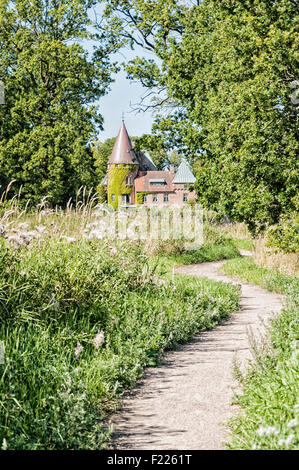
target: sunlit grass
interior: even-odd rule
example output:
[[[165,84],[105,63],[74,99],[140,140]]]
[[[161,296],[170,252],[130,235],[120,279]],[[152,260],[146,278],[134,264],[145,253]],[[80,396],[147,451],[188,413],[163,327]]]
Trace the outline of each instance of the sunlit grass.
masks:
[[[235,278],[254,284],[259,285],[271,291],[287,295],[287,301],[282,313],[273,320],[268,340],[256,350],[254,351],[255,361],[245,377],[241,377],[242,390],[237,401],[243,409],[231,423],[232,437],[230,448],[237,449],[299,449],[299,412],[298,389],[299,365],[299,296],[299,279],[282,273],[277,270],[258,267],[251,258],[242,258],[228,261],[222,268],[225,273]]]
[[[210,228],[208,240],[201,250],[190,252],[186,260],[182,245],[168,241],[154,244],[150,241],[115,240],[103,235],[106,229],[103,215],[96,210],[92,201],[82,205],[79,198],[77,204],[64,210],[47,208],[45,204],[37,208],[36,212],[20,210],[15,202],[0,205],[1,214],[0,267],[0,339],[5,343],[5,364],[0,365],[0,447],[11,449],[104,449],[111,434],[108,419],[110,413],[116,410],[119,396],[127,389],[133,386],[145,367],[157,365],[163,351],[186,341],[196,332],[212,328],[238,307],[240,290],[234,286],[174,274],[172,268],[175,262],[198,262],[236,254],[236,250],[229,239]]]

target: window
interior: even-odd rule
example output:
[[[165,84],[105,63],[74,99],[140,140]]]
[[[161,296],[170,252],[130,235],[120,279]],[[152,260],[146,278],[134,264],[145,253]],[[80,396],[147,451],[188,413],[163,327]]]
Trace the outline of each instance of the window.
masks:
[[[153,194],[153,202],[157,202],[158,200],[158,195],[157,194]]]
[[[112,202],[116,201],[115,200],[115,194],[112,194],[111,197]]]
[[[145,194],[143,194],[143,203],[146,203],[147,201],[147,195]]]
[[[169,200],[168,193],[167,193],[165,194],[164,195],[164,199],[163,197],[164,202],[168,202]]]
[[[166,185],[166,181],[165,180],[157,179],[155,180],[148,180],[150,181],[150,185],[153,186],[164,186]]]
[[[133,179],[131,176],[129,179],[129,184],[132,185],[133,183]]]
[[[123,194],[122,197],[122,204],[130,204],[131,202],[131,195],[129,194]]]
[[[187,202],[188,200],[188,194],[184,194],[183,197],[183,202]]]
[[[125,184],[128,185],[129,183],[129,177],[126,177],[126,179]]]

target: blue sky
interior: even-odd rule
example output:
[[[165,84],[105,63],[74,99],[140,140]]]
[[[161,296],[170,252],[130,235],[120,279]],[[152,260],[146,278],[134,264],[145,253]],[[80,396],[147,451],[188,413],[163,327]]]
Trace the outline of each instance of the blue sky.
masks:
[[[132,105],[140,102],[142,96],[146,90],[138,83],[132,82],[126,78],[126,74],[123,70],[118,73],[113,75],[115,82],[111,84],[110,91],[96,103],[99,107],[99,112],[104,118],[104,130],[98,133],[98,140],[103,141],[117,135],[121,124],[122,114],[124,112],[125,121],[128,131],[131,136],[140,136],[145,133],[150,133],[153,121],[152,111],[137,113],[132,111]],[[111,61],[125,62],[137,56],[142,56],[149,58],[155,59],[154,54],[146,51],[140,47],[137,46],[133,52],[130,48],[123,48],[117,53],[111,56]],[[97,17],[101,16],[104,8],[104,4],[98,3],[96,10]],[[92,40],[85,43],[86,48],[91,54],[93,50],[93,45],[97,46]],[[94,22],[94,10],[90,9],[90,19]]]
[[[112,77],[116,80],[111,86],[111,91],[105,96],[100,99],[99,104],[100,113],[104,116],[104,131],[98,133],[98,137],[101,142],[108,138],[116,136],[120,127],[122,116],[122,112],[124,112],[126,126],[130,135],[139,136],[145,133],[150,133],[153,121],[153,117],[151,111],[137,113],[132,111],[131,105],[138,103],[146,90],[138,83],[132,82],[126,78],[126,73],[122,71]],[[122,49],[119,53],[115,54],[113,58],[121,62],[132,58],[138,54],[145,55],[143,50],[132,51],[129,49]]]

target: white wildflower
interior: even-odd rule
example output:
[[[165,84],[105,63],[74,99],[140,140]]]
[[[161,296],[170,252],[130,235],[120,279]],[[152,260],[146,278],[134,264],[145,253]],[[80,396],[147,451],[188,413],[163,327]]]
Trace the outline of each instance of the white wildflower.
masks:
[[[298,425],[298,421],[297,417],[295,418],[290,421],[289,422],[287,425],[288,428],[292,428],[297,426]]]
[[[1,450],[7,450],[7,442],[5,438],[4,438],[2,442]]]
[[[68,243],[72,243],[76,242],[76,239],[72,237],[64,236],[62,236],[61,239],[63,239]]]
[[[104,342],[104,332],[101,330],[99,330],[97,334],[93,340],[93,344],[95,348],[97,348],[101,346]]]
[[[77,356],[82,352],[83,348],[83,346],[79,343],[81,342],[77,342],[77,345],[74,352],[75,356]]]
[[[53,211],[49,209],[45,209],[40,212],[41,215],[46,217],[47,216],[51,215]]]
[[[34,231],[20,232],[19,235],[20,237],[26,240],[27,239],[28,241],[28,239],[30,240],[37,237],[39,235],[37,231],[33,230]]]
[[[89,238],[103,239],[104,237],[104,233],[102,231],[98,230],[92,230],[89,235]]]
[[[12,235],[7,237],[8,242],[15,248],[17,248],[25,244],[24,241],[17,236]]]
[[[36,230],[40,233],[41,233],[45,232],[46,228],[45,226],[41,225],[37,226],[36,225]]]
[[[52,295],[50,299],[50,306],[53,310],[58,311],[60,306],[59,300],[58,302],[53,292]]]
[[[288,447],[292,442],[295,436],[293,435],[295,434],[291,434],[285,439],[281,439],[278,441],[278,445],[280,446],[284,446]]]
[[[257,431],[258,436],[263,437],[261,436],[266,436],[277,435],[279,431],[278,430],[275,426],[263,427],[261,425]]]
[[[27,230],[29,226],[29,224],[25,222],[21,222],[23,223],[19,223],[18,226],[19,229]]]

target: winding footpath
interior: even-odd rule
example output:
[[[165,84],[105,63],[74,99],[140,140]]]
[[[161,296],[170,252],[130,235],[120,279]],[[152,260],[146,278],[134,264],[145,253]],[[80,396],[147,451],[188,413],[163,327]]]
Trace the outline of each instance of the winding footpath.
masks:
[[[204,277],[217,281],[229,282],[241,285],[242,291],[240,310],[232,315],[224,322],[212,330],[195,335],[190,342],[164,354],[161,364],[155,368],[148,368],[135,389],[125,396],[121,410],[112,420],[115,432],[111,444],[113,449],[134,450],[162,450],[225,449],[225,442],[230,438],[224,423],[238,411],[238,407],[232,404],[234,389],[237,385],[233,377],[233,366],[235,359],[244,371],[251,357],[248,331],[251,331],[256,339],[265,332],[265,324],[271,315],[281,312],[283,297],[265,290],[259,287],[235,281],[219,272],[219,267],[226,261],[220,261],[187,266],[178,266],[176,272],[188,275]],[[249,255],[244,251],[242,255]]]

